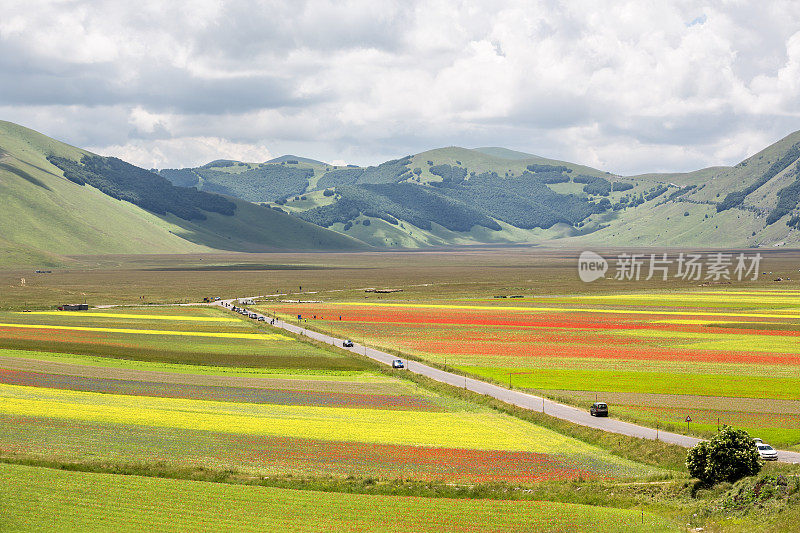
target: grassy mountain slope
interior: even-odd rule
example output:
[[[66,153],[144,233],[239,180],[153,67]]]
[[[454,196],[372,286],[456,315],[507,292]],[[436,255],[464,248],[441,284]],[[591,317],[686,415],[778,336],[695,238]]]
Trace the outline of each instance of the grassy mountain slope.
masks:
[[[345,249],[360,246],[356,241],[277,212],[235,199],[236,215],[229,217],[211,212],[206,220],[186,221],[171,214],[157,215],[128,202],[115,199],[88,185],[81,186],[64,178],[61,170],[48,161],[47,156],[51,155],[75,161],[94,154],[72,147],[29,129],[7,122],[0,122],[0,195],[4,200],[4,208],[0,213],[0,225],[3,229],[0,250],[3,263],[53,264],[63,260],[59,256],[79,254],[204,252],[214,249],[252,251],[279,248],[309,249],[316,248]]]
[[[266,163],[249,163],[221,160],[193,169],[161,170],[160,174],[175,183],[259,203],[374,246],[387,247],[421,247],[435,245],[524,242],[563,245],[670,246],[776,246],[800,244],[800,131],[783,139],[733,167],[713,167],[686,173],[647,174],[623,177],[589,167],[496,147],[471,149],[452,147],[435,149],[369,167],[333,166],[308,158],[285,156]],[[181,221],[182,235],[195,244],[219,247],[222,243],[202,232],[210,224],[221,224],[224,220],[215,215],[204,225],[189,228]],[[233,228],[217,229],[213,233],[226,235]]]
[[[501,147],[482,147],[473,149],[474,151],[498,158],[511,160],[532,159],[539,157],[532,154],[508,149]]]
[[[587,180],[598,178],[617,179],[606,173],[592,168],[501,149],[483,149],[490,153],[450,146],[369,167],[336,167],[305,162],[303,158],[260,164],[223,161],[192,169],[162,170],[161,174],[177,184],[196,186],[203,190],[218,190],[247,200],[266,203],[304,219],[357,238],[372,245],[413,247],[456,244],[529,242],[583,232],[571,226],[586,220],[596,209],[593,205],[601,201],[616,202],[627,193],[586,194]],[[537,182],[537,177],[552,180],[547,186]],[[581,175],[582,183],[574,183],[569,177]]]
[[[438,149],[411,156],[407,165],[413,176],[401,176],[401,180],[426,188],[433,184],[441,192],[448,179],[469,183],[482,173],[494,173],[491,187],[484,188],[478,197],[467,198],[466,205],[480,208],[486,197],[503,198],[496,205],[482,211],[501,225],[501,230],[493,231],[476,224],[470,230],[450,231],[454,228],[420,226],[411,219],[395,215],[399,224],[373,223],[365,228],[362,221],[370,219],[370,213],[362,209],[358,217],[331,225],[332,229],[357,235],[359,239],[381,246],[423,246],[431,244],[457,244],[503,242],[547,243],[551,245],[574,245],[738,247],[791,246],[800,244],[800,132],[796,132],[732,167],[713,167],[687,173],[647,174],[622,178],[591,168],[500,148],[467,149],[455,147]],[[543,165],[568,169],[561,173],[570,180],[546,184],[547,189],[560,195],[573,195],[595,202],[607,197],[612,208],[586,216],[563,220],[554,225],[533,226],[522,223],[523,218],[513,215],[516,199],[506,196],[509,191],[518,191],[520,177],[531,168],[548,170]],[[528,212],[536,210],[538,205],[551,206],[555,212],[563,212],[570,204],[540,188],[540,193],[534,193],[532,185],[525,185],[534,197],[528,204],[516,206]],[[588,176],[631,185],[631,189],[604,194],[601,187],[584,184]],[[287,201],[285,209],[303,216],[311,209],[308,199],[303,202]],[[348,200],[348,187],[339,187],[333,201]]]
[[[287,163],[295,161],[301,163],[308,164],[314,166],[327,166],[328,164],[324,162],[308,158],[288,154],[286,155],[280,156],[267,161],[265,163],[281,163],[285,162]]]

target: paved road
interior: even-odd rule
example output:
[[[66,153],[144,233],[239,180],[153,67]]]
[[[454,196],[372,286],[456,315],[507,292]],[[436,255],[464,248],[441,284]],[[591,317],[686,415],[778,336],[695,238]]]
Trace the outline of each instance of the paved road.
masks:
[[[477,393],[487,395],[512,405],[545,413],[551,416],[581,425],[623,435],[661,441],[686,447],[692,447],[701,440],[694,437],[662,431],[611,418],[593,418],[587,411],[537,396],[441,370],[416,361],[404,360],[407,370],[456,387],[461,387]],[[323,342],[341,347],[343,340],[326,334],[306,329],[300,325],[275,320],[274,326]],[[353,348],[342,348],[363,355],[389,366],[396,356],[364,345],[354,344]],[[779,451],[779,462],[800,463],[800,452]],[[229,306],[236,300],[224,300],[216,303]],[[265,314],[255,313],[269,319]]]

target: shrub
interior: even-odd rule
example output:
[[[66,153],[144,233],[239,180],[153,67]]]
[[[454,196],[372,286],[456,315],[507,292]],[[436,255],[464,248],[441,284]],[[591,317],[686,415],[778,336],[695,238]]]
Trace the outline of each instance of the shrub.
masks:
[[[461,167],[441,164],[443,165],[437,165],[430,167],[429,171],[433,174],[442,177],[442,181],[445,182],[459,183],[463,181],[467,174],[467,170]]]
[[[334,190],[330,189],[325,189],[323,192],[323,196],[328,197],[333,196],[334,194]]]
[[[655,199],[663,194],[667,191],[669,187],[664,185],[660,185],[654,189],[645,196],[645,200],[648,201]]]
[[[569,172],[573,171],[565,166],[558,166],[542,164],[531,164],[526,167],[530,172],[537,173],[544,173],[555,172],[559,173],[564,172],[571,173]]]
[[[612,189],[612,184],[606,180],[599,177],[596,181],[584,185],[583,190],[585,193],[593,195],[608,196]]]
[[[697,478],[708,485],[723,481],[733,483],[744,477],[757,474],[762,466],[753,440],[746,431],[733,429],[729,426],[723,426],[722,430],[709,441],[701,442],[688,451],[686,465],[691,476]]]

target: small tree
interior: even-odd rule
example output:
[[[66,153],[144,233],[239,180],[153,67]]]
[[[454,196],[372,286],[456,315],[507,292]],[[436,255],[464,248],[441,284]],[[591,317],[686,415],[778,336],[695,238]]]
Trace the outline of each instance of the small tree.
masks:
[[[753,440],[745,430],[736,430],[728,426],[723,426],[722,430],[709,441],[702,441],[688,451],[686,463],[690,475],[699,479],[704,483],[710,485],[721,481],[734,482],[744,477],[757,474],[762,466]]]
[[[703,483],[708,484],[714,483],[708,476],[707,466],[708,460],[708,441],[701,441],[689,450],[687,455],[686,464],[690,476],[700,479]]]

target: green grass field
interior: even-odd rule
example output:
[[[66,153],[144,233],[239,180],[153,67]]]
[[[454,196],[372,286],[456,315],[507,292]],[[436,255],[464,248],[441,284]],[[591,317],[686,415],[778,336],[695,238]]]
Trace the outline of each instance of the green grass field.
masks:
[[[0,465],[0,503],[5,511],[0,517],[0,529],[7,532],[68,530],[117,531],[235,530],[240,531],[379,531],[394,532],[417,531],[534,531],[549,532],[602,530],[609,532],[665,532],[678,530],[656,515],[636,511],[552,502],[434,499],[317,492],[273,488],[61,471],[13,465]]]

